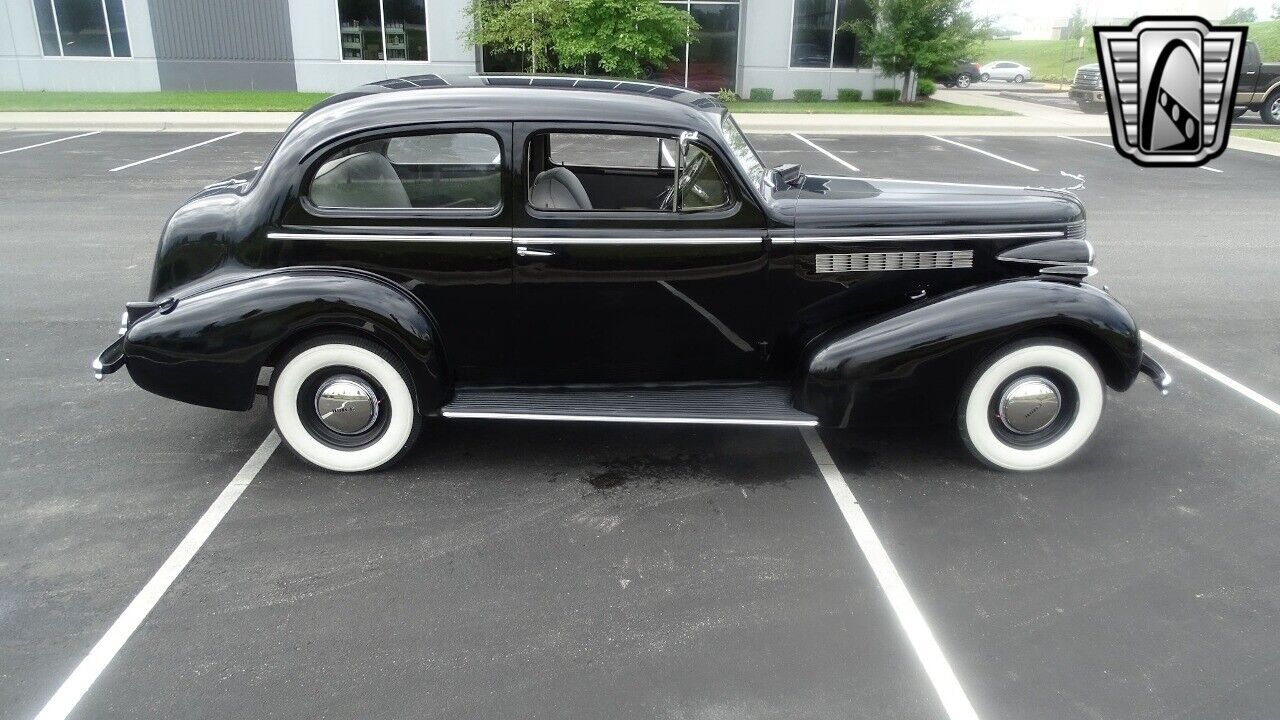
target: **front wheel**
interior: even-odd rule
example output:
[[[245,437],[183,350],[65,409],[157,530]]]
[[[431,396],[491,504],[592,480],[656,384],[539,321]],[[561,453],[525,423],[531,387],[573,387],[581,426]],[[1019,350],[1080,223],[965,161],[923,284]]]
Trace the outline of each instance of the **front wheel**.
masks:
[[[386,467],[401,458],[413,444],[421,425],[416,407],[411,376],[400,359],[378,344],[353,335],[331,335],[304,342],[292,350],[278,365],[271,381],[270,404],[276,428],[287,447],[302,459],[321,468],[339,472],[359,472]]]
[[[990,81],[990,75],[987,73],[983,73],[980,77],[980,81],[985,83]]]
[[[960,435],[966,446],[977,459],[994,468],[1018,471],[1043,470],[1066,460],[1083,447],[1096,430],[1105,402],[1105,387],[1101,371],[1091,356],[1076,344],[1056,338],[1037,338],[1014,343],[996,352],[974,371],[961,394],[957,413]]]
[[[1024,82],[1024,77],[1020,74],[1014,76],[1012,82],[1016,84],[1020,84]]]
[[[1269,124],[1280,124],[1280,90],[1278,90],[1265,100],[1261,110],[1261,114],[1263,121]]]

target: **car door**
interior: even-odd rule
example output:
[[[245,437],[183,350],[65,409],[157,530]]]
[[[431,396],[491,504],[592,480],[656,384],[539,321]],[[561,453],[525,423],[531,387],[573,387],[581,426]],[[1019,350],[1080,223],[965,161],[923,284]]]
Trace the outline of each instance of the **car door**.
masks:
[[[270,234],[277,263],[282,266],[316,265],[352,267],[372,272],[395,281],[420,299],[437,326],[448,369],[460,382],[500,382],[508,379],[511,362],[511,210],[510,205],[511,123],[434,124],[418,127],[373,130],[339,140],[312,155],[298,194],[283,210],[279,227]]]
[[[662,160],[660,141],[666,140],[668,160],[674,160],[678,128],[659,129],[619,125],[516,123],[513,135],[519,154],[514,182],[515,370],[522,382],[555,384],[754,380],[762,374],[760,344],[766,308],[764,214],[720,148],[707,137],[690,140],[691,156],[702,158],[700,168],[684,168],[703,198],[684,190],[678,211],[670,194],[676,170]],[[546,188],[553,179],[556,196]]]
[[[1244,95],[1246,102],[1251,101],[1253,93],[1265,90],[1265,86],[1259,87],[1261,76],[1261,58],[1258,46],[1252,42],[1246,42],[1242,66],[1237,93],[1237,97]]]

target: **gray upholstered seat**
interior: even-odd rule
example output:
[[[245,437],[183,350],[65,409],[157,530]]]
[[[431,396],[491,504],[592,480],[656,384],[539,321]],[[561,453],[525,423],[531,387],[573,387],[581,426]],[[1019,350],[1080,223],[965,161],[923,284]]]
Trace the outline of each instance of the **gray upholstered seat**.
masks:
[[[405,208],[413,207],[403,184],[391,163],[385,156],[375,152],[363,152],[336,159],[325,164],[317,173],[311,184],[309,196],[312,202],[321,207],[372,208]]]
[[[592,210],[592,203],[582,183],[571,171],[563,167],[554,167],[538,175],[530,191],[530,203],[536,208],[552,210]]]

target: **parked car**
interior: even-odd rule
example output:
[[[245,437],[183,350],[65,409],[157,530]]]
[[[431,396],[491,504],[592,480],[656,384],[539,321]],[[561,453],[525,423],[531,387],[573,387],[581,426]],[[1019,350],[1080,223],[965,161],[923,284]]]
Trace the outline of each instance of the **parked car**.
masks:
[[[1003,80],[1015,83],[1020,83],[1032,79],[1033,75],[1030,68],[1015,62],[1007,61],[993,61],[980,67],[980,79],[984,82],[992,80]]]
[[[1272,124],[1280,124],[1280,62],[1262,62],[1258,45],[1250,40],[1245,46],[1239,81],[1235,97],[1235,112],[1236,118],[1248,110],[1258,111],[1265,122]]]
[[[127,304],[118,337],[92,364],[99,378],[125,366],[139,387],[169,398],[213,408],[247,411],[265,393],[280,438],[303,460],[334,471],[370,471],[402,457],[430,417],[846,427],[893,420],[954,421],[973,455],[994,467],[1030,471],[1056,465],[1082,448],[1099,423],[1107,387],[1122,392],[1144,373],[1164,388],[1170,378],[1144,351],[1136,323],[1112,295],[1082,281],[1094,272],[1083,207],[1068,191],[807,175],[797,166],[767,168],[726,109],[711,97],[677,87],[584,78],[487,76],[447,81],[432,75],[381,82],[328,98],[295,120],[261,169],[208,187],[176,210],[162,232],[147,301]]]
[[[1100,114],[1106,112],[1106,102],[1099,63],[1085,64],[1077,69],[1069,93],[1070,99],[1076,102],[1083,112],[1091,114]]]
[[[970,86],[972,82],[978,79],[981,75],[980,67],[975,63],[965,60],[960,60],[955,63],[951,71],[936,78],[936,81],[949,88],[953,87],[966,88]]]

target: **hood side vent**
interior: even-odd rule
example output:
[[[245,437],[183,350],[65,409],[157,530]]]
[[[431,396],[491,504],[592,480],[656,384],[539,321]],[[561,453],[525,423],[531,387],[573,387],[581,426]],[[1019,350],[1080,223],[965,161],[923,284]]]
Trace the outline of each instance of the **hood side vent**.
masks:
[[[968,250],[954,251],[869,252],[838,254],[817,254],[816,259],[816,273],[869,272],[912,270],[961,269],[973,267],[973,250]]]

